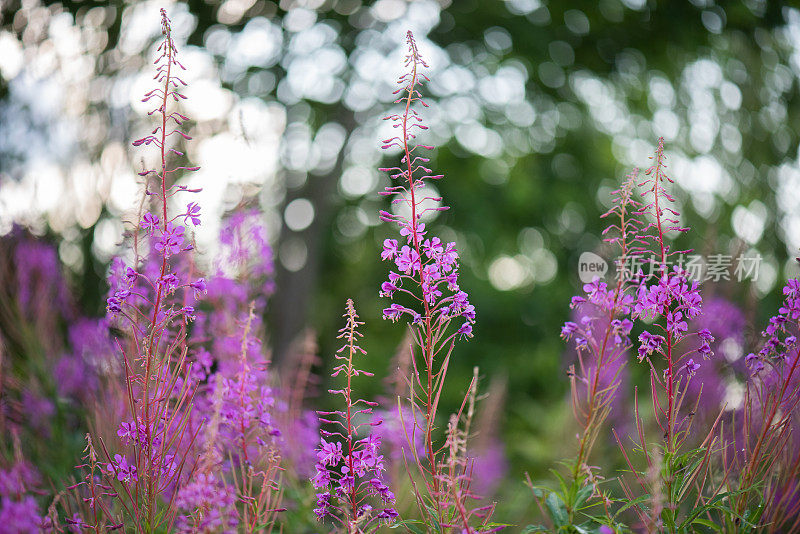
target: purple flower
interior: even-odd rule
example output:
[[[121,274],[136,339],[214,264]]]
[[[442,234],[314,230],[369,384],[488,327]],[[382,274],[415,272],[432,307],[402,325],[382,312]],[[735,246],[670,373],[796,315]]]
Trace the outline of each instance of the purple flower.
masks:
[[[385,503],[391,502],[395,500],[395,495],[390,489],[381,479],[377,478],[370,479],[370,484],[372,488],[376,495],[380,497]]]
[[[473,336],[472,332],[473,328],[471,324],[469,322],[465,322],[459,329],[457,333],[463,337],[471,337]]]
[[[315,476],[311,479],[312,483],[315,488],[320,488],[329,487],[331,480],[331,474],[324,464],[316,463],[316,472]]]
[[[381,511],[378,515],[379,518],[384,519],[393,519],[399,516],[398,512],[393,508],[385,508],[385,509]]]
[[[115,454],[113,462],[107,465],[107,470],[110,474],[115,475],[119,481],[126,482],[134,481],[138,480],[136,466],[128,463],[126,458],[119,454]]]
[[[713,353],[709,344],[705,343],[701,343],[700,347],[697,349],[698,353],[704,357],[704,359],[708,359]]]
[[[148,231],[152,235],[154,231],[158,228],[159,222],[159,217],[155,216],[149,212],[144,214],[144,215],[142,220],[140,224],[141,228]]]
[[[413,232],[411,228],[411,223],[403,226],[400,231],[400,235],[406,237],[409,244],[413,243]],[[425,223],[418,223],[416,226],[416,233],[418,237],[422,237],[426,234],[425,229]]]
[[[680,339],[684,333],[688,330],[688,326],[687,322],[683,320],[683,313],[679,311],[667,313],[667,329],[672,335],[675,340]]]
[[[381,260],[394,259],[398,252],[398,244],[397,240],[391,239],[385,239],[383,243],[383,250],[381,254]]]
[[[133,422],[128,422],[122,421],[116,434],[127,443],[133,440],[137,440],[138,432],[137,426]]]
[[[342,445],[340,442],[332,443],[328,443],[324,439],[321,439],[321,445],[317,457],[321,465],[326,466],[335,466],[342,458]]]
[[[614,342],[619,345],[626,343],[631,330],[633,326],[633,322],[626,318],[621,320],[617,319],[611,321],[610,325],[614,334]]]
[[[457,261],[459,256],[454,242],[449,242],[446,246],[445,250],[441,252],[438,258],[439,264],[440,262],[446,272],[450,270],[455,265]]]
[[[170,272],[162,278],[161,283],[164,286],[167,293],[171,293],[176,290],[179,283],[179,279],[174,273]]]
[[[395,321],[399,319],[400,315],[408,310],[404,307],[398,304],[394,303],[387,308],[383,309],[383,315],[384,319],[388,319],[392,321]]]
[[[322,492],[317,494],[317,506],[314,510],[315,515],[317,516],[318,520],[322,520],[325,516],[329,514],[331,496],[330,492]]]
[[[698,336],[700,337],[701,341],[707,344],[713,343],[714,341],[714,337],[712,336],[710,331],[706,328],[703,329],[699,331],[698,332]]]
[[[192,289],[194,289],[194,297],[199,300],[201,298],[201,294],[207,293],[207,286],[206,282],[204,278],[200,278],[195,281],[189,284]]]
[[[591,283],[584,284],[583,289],[587,296],[587,298],[590,302],[599,306],[603,306],[608,300],[609,295],[607,285],[605,282],[600,281],[599,277],[595,277]]]
[[[426,256],[430,259],[440,256],[444,252],[444,248],[440,239],[434,236],[430,239],[425,239],[422,245],[422,249]]]
[[[382,283],[381,288],[379,295],[383,297],[383,296],[391,298],[393,293],[399,288],[392,283],[387,281]]]
[[[461,316],[462,316],[471,322],[475,322],[476,316],[474,305],[468,304],[462,309]]]
[[[127,267],[125,271],[125,278],[128,285],[130,286],[134,284],[138,278],[138,274],[133,268],[129,267]]]
[[[184,227],[173,225],[173,223],[167,223],[166,229],[162,233],[161,237],[155,242],[155,249],[167,256],[173,255],[179,253],[184,240]]]
[[[355,485],[355,479],[353,475],[349,474],[349,470],[346,465],[342,467],[342,474],[339,480],[339,486],[344,493],[352,491]]]
[[[646,331],[644,331],[639,337],[640,345],[638,351],[640,362],[646,355],[650,355],[654,352],[661,352],[661,345],[664,341],[664,337],[657,335],[653,335]]]
[[[411,274],[420,270],[421,266],[420,258],[416,251],[407,245],[404,245],[395,261],[398,269],[406,274]]]
[[[191,219],[192,225],[197,226],[201,224],[200,217],[199,219],[201,207],[195,202],[192,202],[187,205],[187,211],[184,217],[184,224],[188,224],[187,220]]]
[[[689,374],[689,376],[693,376],[700,367],[700,365],[696,363],[695,363],[693,359],[689,359],[685,365],[687,370]]]
[[[422,286],[423,296],[430,306],[434,306],[439,297],[440,297],[444,294],[437,288],[427,283],[423,283]]]
[[[122,312],[122,303],[116,296],[107,298],[107,309],[112,315],[112,316]]]
[[[583,297],[577,295],[572,297],[570,304],[570,308],[574,309],[575,308],[586,302],[586,299]]]
[[[561,328],[561,337],[564,339],[569,339],[574,333],[578,331],[578,324],[571,321],[567,321]]]

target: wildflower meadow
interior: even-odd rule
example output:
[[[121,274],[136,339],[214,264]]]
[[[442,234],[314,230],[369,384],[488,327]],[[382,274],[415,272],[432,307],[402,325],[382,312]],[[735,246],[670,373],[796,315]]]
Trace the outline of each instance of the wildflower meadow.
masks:
[[[797,95],[800,72],[800,10],[758,1],[674,3],[604,0],[597,2],[379,0],[40,3],[33,0],[0,7],[0,480],[0,533],[77,532],[190,533],[490,533],[800,533],[800,251]]]

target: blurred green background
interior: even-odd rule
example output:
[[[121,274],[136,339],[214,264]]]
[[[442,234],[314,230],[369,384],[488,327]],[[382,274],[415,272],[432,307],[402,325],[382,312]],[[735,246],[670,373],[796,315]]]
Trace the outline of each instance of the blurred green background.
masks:
[[[706,289],[743,303],[756,321],[775,308],[782,279],[795,273],[794,255],[800,243],[800,167],[798,163],[798,74],[800,70],[800,11],[786,3],[755,0],[693,1],[397,0],[192,0],[188,2],[1,1],[0,6],[0,237],[19,224],[54,242],[86,314],[102,314],[105,270],[142,195],[135,174],[150,155],[129,145],[149,128],[142,98],[150,80],[161,6],[169,12],[189,85],[184,112],[192,118],[188,156],[204,168],[186,183],[205,188],[198,201],[205,209],[198,250],[212,251],[221,215],[243,204],[263,208],[277,257],[277,291],[269,305],[269,342],[278,365],[304,327],[312,327],[328,364],[346,297],[353,297],[363,321],[369,368],[383,377],[404,334],[402,326],[382,321],[378,288],[388,269],[379,260],[380,242],[397,231],[377,219],[377,210],[387,208],[377,194],[389,181],[377,168],[397,161],[398,155],[379,151],[396,78],[402,71],[405,30],[413,30],[430,67],[423,118],[430,127],[420,142],[437,145],[431,165],[446,178],[435,184],[450,209],[428,223],[433,232],[457,243],[462,255],[462,283],[479,313],[473,341],[457,344],[448,384],[445,412],[457,405],[477,364],[486,379],[506,380],[505,406],[497,423],[513,466],[511,481],[521,482],[524,469],[538,474],[568,452],[566,358],[558,329],[569,316],[568,301],[578,291],[577,260],[582,251],[604,252],[601,233],[612,190],[633,166],[646,168],[658,137],[663,135],[682,221],[693,229],[677,246],[707,254],[761,254],[757,281],[720,283]],[[379,379],[361,383],[367,394],[379,394],[384,387]]]

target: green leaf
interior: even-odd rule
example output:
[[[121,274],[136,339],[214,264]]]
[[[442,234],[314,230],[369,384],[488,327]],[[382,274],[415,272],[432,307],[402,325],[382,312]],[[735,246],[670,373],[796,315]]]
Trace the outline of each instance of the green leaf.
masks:
[[[592,494],[594,489],[592,485],[587,485],[580,489],[577,493],[575,500],[574,509],[580,509],[583,503],[587,501]]]
[[[742,521],[749,523],[746,518],[740,515],[729,506],[723,503],[723,500],[728,499],[742,493],[742,491],[736,491],[734,492],[724,492],[715,496],[705,505],[691,511],[679,528],[683,530],[687,529],[689,525],[693,524],[696,519],[703,514],[709,511],[716,510],[728,514],[732,517],[738,518]]]
[[[568,495],[568,489],[566,481],[562,475],[557,471],[551,468],[550,471],[558,480],[561,491],[562,496]]]
[[[436,509],[430,505],[425,506],[427,512],[428,518],[428,523],[421,523],[423,524],[427,524],[430,530],[432,528],[434,532],[442,532],[442,529],[438,519]]]
[[[413,525],[417,524],[424,525],[423,521],[415,520],[403,520],[388,526],[390,529],[394,529],[398,528],[403,527],[414,534],[425,534],[423,530],[421,530]]]
[[[701,518],[693,520],[692,524],[698,524],[710,528],[716,532],[722,532],[722,527],[719,525],[709,520]]]
[[[547,507],[551,517],[556,527],[565,526],[568,522],[568,515],[563,501],[557,493],[551,492],[545,501]]]
[[[686,486],[692,479],[691,474],[701,465],[705,458],[702,457],[698,459],[679,477],[680,481],[679,487],[676,488],[675,496],[676,498],[682,494]]]
[[[513,524],[495,522],[491,522],[485,525],[486,528],[506,527],[517,526]]]
[[[531,524],[526,526],[522,529],[521,534],[528,534],[540,532],[546,532],[549,530],[543,525],[535,524]]]
[[[637,505],[650,499],[650,494],[645,494],[640,496],[624,505],[615,513],[615,517],[627,509]]]

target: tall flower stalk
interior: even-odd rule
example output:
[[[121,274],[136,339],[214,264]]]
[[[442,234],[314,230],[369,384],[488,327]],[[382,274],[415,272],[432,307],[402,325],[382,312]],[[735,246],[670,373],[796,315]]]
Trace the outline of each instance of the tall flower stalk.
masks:
[[[160,153],[159,168],[139,173],[147,180],[147,194],[155,198],[158,204],[157,215],[146,212],[137,226],[151,237],[152,251],[149,258],[136,257],[136,263],[122,272],[112,273],[112,294],[107,301],[107,310],[126,334],[126,338],[118,342],[124,358],[128,407],[132,420],[122,422],[117,433],[125,447],[125,453],[111,455],[104,439],[98,440],[109,462],[107,471],[115,483],[122,505],[139,532],[152,532],[175,521],[175,509],[166,497],[166,511],[160,509],[160,497],[165,497],[179,479],[193,435],[186,432],[192,400],[196,386],[189,376],[187,333],[188,324],[194,317],[194,307],[187,304],[181,294],[204,288],[203,280],[192,280],[175,265],[180,255],[194,248],[186,242],[186,228],[179,219],[199,224],[199,207],[191,202],[185,212],[170,217],[168,202],[179,193],[193,191],[174,183],[179,172],[197,170],[197,167],[170,166],[170,155],[184,156],[170,145],[176,137],[191,139],[181,128],[187,117],[167,108],[171,102],[185,99],[178,87],[187,85],[176,74],[177,69],[185,69],[178,60],[169,19],[162,8],[161,13],[162,42],[159,46],[155,79],[159,86],[146,94],[143,101],[155,100],[158,104],[149,114],[159,116],[159,125],[148,135],[134,142],[133,146],[154,145]],[[150,180],[155,177],[156,191],[150,191]]]
[[[633,324],[630,317],[634,297],[628,290],[631,284],[630,260],[639,254],[642,242],[639,234],[641,223],[632,215],[641,205],[633,198],[638,172],[636,168],[614,194],[614,205],[602,217],[614,217],[613,221],[603,232],[607,241],[619,247],[617,278],[613,289],[598,279],[584,285],[585,296],[573,296],[571,307],[577,312],[577,322],[568,321],[562,329],[562,337],[573,342],[577,357],[577,366],[571,366],[568,372],[571,385],[573,410],[580,427],[578,451],[571,468],[572,483],[568,492],[562,496],[570,523],[575,521],[576,513],[589,502],[589,496],[598,495],[600,491],[592,468],[588,463],[591,451],[618,394],[621,378],[626,362],[626,352],[631,346],[629,335]]]
[[[406,72],[399,78],[396,104],[401,105],[402,111],[386,116],[398,134],[383,141],[382,149],[399,149],[402,155],[400,166],[380,169],[390,174],[393,183],[380,194],[391,197],[392,204],[400,207],[396,214],[381,210],[381,220],[397,224],[406,243],[401,244],[395,239],[385,239],[381,259],[393,261],[398,271],[390,271],[388,280],[382,284],[380,294],[395,301],[383,311],[384,318],[394,321],[405,319],[410,322],[414,343],[419,352],[414,351],[411,405],[422,414],[422,421],[407,422],[424,435],[425,459],[415,458],[423,477],[435,518],[441,524],[443,520],[439,450],[434,437],[436,413],[451,354],[458,337],[471,337],[476,312],[458,283],[458,254],[455,243],[444,243],[437,237],[429,236],[422,218],[429,212],[447,210],[447,206],[427,207],[422,205],[427,201],[438,203],[443,199],[424,194],[427,181],[441,179],[444,175],[435,175],[426,165],[430,162],[423,151],[431,151],[434,147],[415,143],[416,133],[427,129],[416,109],[417,105],[427,107],[418,89],[428,79],[422,71],[428,66],[420,55],[413,34],[409,31],[406,37],[408,50],[405,60]],[[423,513],[428,510],[421,506]]]
[[[711,454],[718,442],[715,438],[716,421],[699,447],[687,452],[680,451],[689,434],[694,410],[681,410],[685,402],[696,403],[698,399],[686,399],[688,384],[704,360],[711,357],[714,338],[707,329],[690,332],[688,322],[701,314],[702,302],[697,280],[692,280],[680,264],[670,267],[671,260],[678,252],[671,251],[666,239],[667,233],[689,231],[680,225],[673,198],[665,186],[673,180],[667,176],[663,141],[660,137],[655,153],[652,157],[653,164],[645,173],[646,179],[638,184],[646,203],[635,214],[651,219],[639,235],[644,244],[640,250],[656,255],[649,262],[649,273],[636,272],[636,299],[631,317],[653,323],[639,335],[638,357],[649,364],[651,397],[655,420],[662,437],[662,443],[647,443],[638,407],[638,396],[634,399],[638,444],[647,466],[642,474],[636,474],[638,484],[649,489],[650,496],[662,495],[663,502],[657,502],[648,508],[638,505],[633,507],[648,531],[663,529],[669,532],[679,532],[683,523],[692,519],[692,514],[680,520],[680,506],[697,484],[701,485],[708,473]],[[633,499],[636,493],[622,480],[622,486],[626,496]],[[636,472],[620,442],[623,453],[632,471]],[[660,356],[664,365],[660,364],[655,356]],[[691,469],[685,466],[691,461]]]
[[[329,390],[331,394],[340,395],[344,402],[345,409],[319,413],[321,425],[326,425],[333,430],[320,429],[321,438],[317,454],[316,474],[312,479],[313,486],[318,489],[316,514],[319,519],[332,518],[344,532],[349,534],[377,530],[382,522],[390,521],[398,515],[393,506],[395,496],[383,480],[384,464],[383,456],[379,454],[381,439],[373,432],[360,439],[359,433],[381,422],[372,420],[372,409],[376,403],[353,397],[353,379],[360,375],[373,375],[354,366],[354,356],[367,354],[357,343],[362,334],[357,329],[365,323],[359,321],[352,300],[348,299],[345,312],[346,324],[339,332],[337,339],[344,339],[344,344],[334,356],[338,362],[331,376],[335,378],[342,374],[346,380],[345,388],[337,390]],[[370,497],[378,501],[381,505],[376,510],[370,503]]]
[[[616,430],[614,434],[627,464],[644,496],[620,476],[622,490],[646,531],[680,532],[697,518],[691,513],[680,519],[680,505],[695,488],[705,483],[713,450],[718,446],[714,423],[699,448],[685,452],[680,450],[690,430],[694,409],[682,411],[690,381],[700,367],[700,360],[710,358],[713,338],[707,329],[689,333],[688,321],[700,315],[702,302],[697,281],[691,280],[681,265],[669,266],[675,254],[665,239],[670,231],[684,232],[666,185],[673,181],[666,175],[663,140],[659,139],[652,165],[639,183],[636,169],[616,193],[613,207],[604,216],[614,216],[617,220],[603,232],[620,248],[616,283],[613,289],[597,278],[584,286],[585,296],[574,297],[571,304],[577,313],[577,322],[566,322],[561,335],[575,344],[579,366],[570,368],[574,411],[581,428],[577,457],[571,465],[571,484],[560,477],[561,491],[548,491],[547,505],[554,528],[577,524],[579,514],[588,519],[582,528],[599,521],[605,529],[618,523],[609,495],[599,490],[599,477],[587,461],[603,423],[607,419],[618,391],[627,349],[633,347],[629,335],[637,319],[647,324],[638,339],[638,359],[648,363],[654,419],[662,438],[654,443],[647,440],[644,423],[639,412],[638,393],[633,397],[637,439],[636,449],[644,456],[645,468],[637,469]],[[596,504],[602,504],[603,515],[592,516],[586,510]],[[643,188],[644,203],[633,198],[636,188]],[[699,503],[705,498],[701,492],[695,496]],[[536,496],[543,495],[538,488],[533,488]],[[593,502],[592,497],[600,497],[600,503]]]
[[[800,452],[798,448],[800,427],[800,350],[797,339],[800,332],[800,279],[789,279],[783,289],[784,299],[778,313],[769,320],[769,324],[762,333],[765,340],[760,350],[745,357],[750,373],[747,382],[744,401],[735,414],[733,422],[732,450],[724,458],[726,465],[734,474],[728,481],[729,490],[736,495],[734,507],[738,514],[752,524],[760,525],[766,532],[793,532],[800,528]]]

